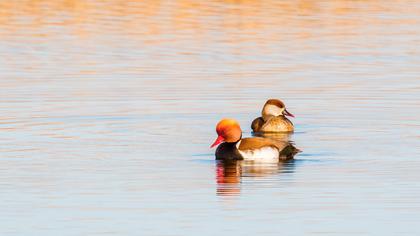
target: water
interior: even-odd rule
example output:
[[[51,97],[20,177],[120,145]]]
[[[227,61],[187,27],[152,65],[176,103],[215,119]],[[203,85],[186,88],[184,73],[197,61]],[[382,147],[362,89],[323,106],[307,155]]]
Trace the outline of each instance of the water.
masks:
[[[24,0],[0,2],[0,169],[0,235],[271,235],[419,235],[420,201],[420,81],[420,1],[395,1],[95,1],[36,1]],[[302,151],[293,162],[261,165],[240,164],[224,166],[214,161],[214,151],[208,147],[216,137],[214,126],[221,117],[234,117],[241,123],[245,136],[251,136],[250,124],[267,98],[281,98],[295,116],[296,131],[291,138]]]

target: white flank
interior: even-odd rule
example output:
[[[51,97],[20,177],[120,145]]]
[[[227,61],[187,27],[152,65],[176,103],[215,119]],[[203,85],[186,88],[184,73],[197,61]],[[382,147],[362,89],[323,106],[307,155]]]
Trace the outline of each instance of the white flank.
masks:
[[[271,147],[263,147],[263,148],[252,150],[240,150],[238,149],[239,152],[245,160],[260,161],[278,161],[279,159],[279,152],[277,148]],[[239,147],[240,142],[238,142],[237,147]]]

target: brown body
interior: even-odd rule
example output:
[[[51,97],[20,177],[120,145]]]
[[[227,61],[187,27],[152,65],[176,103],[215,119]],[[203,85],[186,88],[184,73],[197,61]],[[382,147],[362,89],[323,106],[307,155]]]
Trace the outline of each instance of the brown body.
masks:
[[[265,104],[262,110],[262,116],[255,119],[252,123],[251,127],[254,132],[293,132],[294,128],[293,124],[290,120],[286,118],[286,115],[294,117],[293,115],[286,110],[284,103],[277,99],[269,99]]]
[[[272,116],[265,119],[262,117],[255,118],[251,126],[253,132],[292,132],[294,131],[294,127],[292,122],[284,116],[280,115],[281,116]]]
[[[284,161],[292,159],[300,150],[295,147],[289,142],[281,142],[274,140],[266,138],[256,137],[251,138],[244,138],[237,142],[233,142],[231,143],[225,142],[219,145],[216,151],[216,160],[245,160],[243,153],[250,153],[257,152],[262,149],[269,147],[278,152],[278,156],[280,161]]]

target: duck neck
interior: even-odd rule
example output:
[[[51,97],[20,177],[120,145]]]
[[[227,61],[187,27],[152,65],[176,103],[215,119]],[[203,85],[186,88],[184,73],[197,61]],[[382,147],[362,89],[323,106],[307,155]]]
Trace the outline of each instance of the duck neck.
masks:
[[[234,142],[225,142],[226,144],[226,146],[231,146],[237,148],[238,144],[240,143],[242,138],[242,133],[240,137],[239,139],[240,140],[238,140]]]

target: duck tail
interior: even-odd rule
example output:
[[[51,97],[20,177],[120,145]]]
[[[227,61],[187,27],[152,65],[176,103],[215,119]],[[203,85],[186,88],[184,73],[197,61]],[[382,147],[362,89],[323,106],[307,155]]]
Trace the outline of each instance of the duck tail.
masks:
[[[288,145],[280,152],[280,156],[287,157],[285,158],[286,160],[293,159],[294,156],[299,153],[302,152],[302,151],[294,146],[295,145],[290,144]]]

